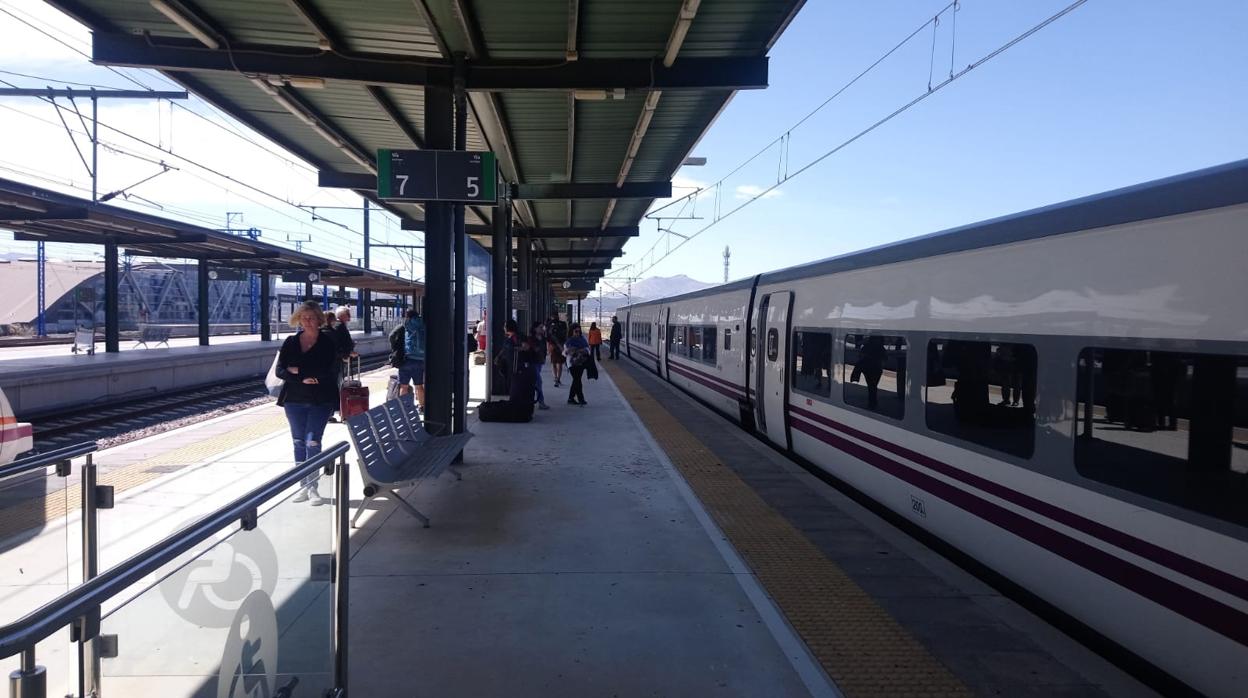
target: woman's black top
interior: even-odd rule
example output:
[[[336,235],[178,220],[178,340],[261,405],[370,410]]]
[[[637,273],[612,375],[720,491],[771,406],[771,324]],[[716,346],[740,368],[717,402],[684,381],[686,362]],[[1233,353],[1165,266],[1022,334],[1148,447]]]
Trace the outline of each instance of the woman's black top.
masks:
[[[279,353],[276,374],[285,384],[278,398],[278,404],[283,406],[286,402],[309,404],[337,404],[339,400],[336,372],[338,361],[336,344],[329,331],[319,331],[316,343],[306,352],[301,351],[300,340],[301,333],[297,333],[286,338]],[[306,378],[318,378],[318,384],[310,385],[301,382]],[[295,374],[288,372],[289,367],[298,367],[299,372]]]

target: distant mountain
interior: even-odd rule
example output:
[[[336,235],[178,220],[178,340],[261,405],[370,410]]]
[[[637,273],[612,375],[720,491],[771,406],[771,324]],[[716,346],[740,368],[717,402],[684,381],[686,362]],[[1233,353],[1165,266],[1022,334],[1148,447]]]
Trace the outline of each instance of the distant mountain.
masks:
[[[637,299],[659,299],[699,290],[710,287],[716,284],[699,281],[691,278],[686,275],[681,274],[669,277],[650,277],[639,281],[632,284],[632,298]]]

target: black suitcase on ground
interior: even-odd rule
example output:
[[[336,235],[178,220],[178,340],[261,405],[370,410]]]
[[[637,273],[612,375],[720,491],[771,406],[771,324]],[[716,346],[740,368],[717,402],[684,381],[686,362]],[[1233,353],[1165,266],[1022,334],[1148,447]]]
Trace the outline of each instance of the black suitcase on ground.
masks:
[[[478,407],[478,417],[481,422],[494,422],[523,423],[531,421],[533,413],[533,408],[532,404],[509,401],[494,401],[481,403]]]

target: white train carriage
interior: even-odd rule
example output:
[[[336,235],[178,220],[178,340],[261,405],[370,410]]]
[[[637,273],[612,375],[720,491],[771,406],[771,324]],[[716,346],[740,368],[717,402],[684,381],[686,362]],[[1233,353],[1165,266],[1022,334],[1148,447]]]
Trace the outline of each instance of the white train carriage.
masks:
[[[0,465],[11,463],[21,455],[33,449],[33,432],[31,424],[18,421],[5,394],[0,389]]]
[[[649,368],[774,444],[829,473],[1197,690],[1214,695],[1240,695],[1248,678],[1248,304],[1248,160],[769,274],[726,286],[624,309],[625,317],[667,324]],[[725,330],[732,330],[734,351],[742,314],[750,339],[740,354],[722,351]],[[718,340],[715,364],[687,361],[692,336],[705,351]],[[717,386],[733,386],[741,402],[735,406]]]

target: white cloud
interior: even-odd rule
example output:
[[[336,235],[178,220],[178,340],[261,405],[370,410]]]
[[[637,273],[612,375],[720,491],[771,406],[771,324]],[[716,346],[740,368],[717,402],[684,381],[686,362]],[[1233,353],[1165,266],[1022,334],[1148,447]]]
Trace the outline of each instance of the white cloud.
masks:
[[[781,189],[772,189],[764,194],[765,189],[759,185],[740,185],[735,188],[734,198],[741,200],[746,200],[753,199],[760,196],[764,199],[769,199],[778,197],[782,195]]]
[[[685,195],[691,190],[700,189],[704,189],[710,186],[706,182],[679,174],[672,178],[673,193],[677,196]]]

